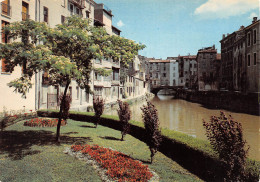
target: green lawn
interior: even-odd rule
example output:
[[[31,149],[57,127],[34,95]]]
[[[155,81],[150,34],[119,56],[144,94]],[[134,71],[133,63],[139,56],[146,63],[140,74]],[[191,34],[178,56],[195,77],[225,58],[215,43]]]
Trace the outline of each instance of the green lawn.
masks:
[[[128,135],[125,137],[126,141],[118,141],[121,137],[120,131],[115,130],[105,127],[99,125],[97,129],[91,123],[68,120],[68,125],[61,128],[61,144],[58,146],[54,143],[56,128],[35,128],[23,126],[23,122],[20,122],[5,129],[6,130],[0,134],[0,181],[19,181],[23,182],[28,181],[83,181],[93,182],[100,181],[99,177],[93,168],[81,161],[63,153],[64,148],[76,143],[80,143],[97,144],[106,147],[110,147],[128,155],[135,159],[141,160],[145,163],[160,176],[160,181],[202,181],[197,177],[190,173],[179,165],[159,152],[155,156],[153,164],[146,163],[150,160],[150,152],[146,144]]]

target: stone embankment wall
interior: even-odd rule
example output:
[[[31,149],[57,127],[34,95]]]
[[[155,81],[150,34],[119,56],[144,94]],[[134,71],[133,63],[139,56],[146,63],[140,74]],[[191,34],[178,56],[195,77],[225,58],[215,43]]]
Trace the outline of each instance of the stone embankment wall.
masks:
[[[260,95],[256,93],[244,94],[236,92],[232,92],[210,91],[203,91],[199,92],[191,91],[185,91],[183,90],[178,92],[178,98],[180,98],[189,101],[199,103],[209,108],[220,109],[230,110],[231,111],[245,113],[256,115],[260,115]]]

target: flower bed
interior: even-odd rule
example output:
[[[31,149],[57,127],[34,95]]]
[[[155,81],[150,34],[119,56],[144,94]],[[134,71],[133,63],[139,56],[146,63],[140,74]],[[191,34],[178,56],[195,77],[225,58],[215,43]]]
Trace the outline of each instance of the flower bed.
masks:
[[[24,122],[24,126],[37,127],[53,127],[57,126],[58,122],[58,119],[44,118],[33,118],[35,119],[28,120]],[[62,126],[66,125],[66,121],[64,120],[61,121],[61,126]]]
[[[71,149],[75,152],[81,152],[84,156],[84,154],[88,155],[93,159],[103,168],[107,170],[106,174],[112,178],[113,180],[117,180],[118,182],[129,181],[140,181],[147,182],[153,175],[149,170],[147,165],[142,164],[140,161],[134,160],[128,156],[122,153],[106,148],[100,147],[96,145],[91,146],[86,144],[87,145],[75,145],[71,146]]]

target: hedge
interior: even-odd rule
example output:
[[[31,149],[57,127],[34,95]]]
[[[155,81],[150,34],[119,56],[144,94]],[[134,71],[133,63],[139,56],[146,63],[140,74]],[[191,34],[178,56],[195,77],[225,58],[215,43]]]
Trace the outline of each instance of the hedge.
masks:
[[[208,141],[198,139],[187,135],[182,133],[163,128],[161,130],[163,139],[159,151],[163,154],[177,162],[185,168],[191,172],[198,176],[202,179],[206,181],[223,181],[224,176],[225,172],[221,166],[221,162],[218,158],[218,156],[213,150],[211,146]],[[259,174],[260,162],[248,159],[246,168],[247,174],[248,179],[245,181],[254,181],[258,182]],[[145,131],[143,123],[131,120],[130,123],[130,130],[129,134],[138,139],[146,143]],[[121,125],[117,116],[106,115],[102,115],[100,123],[101,125],[112,128],[117,130],[121,130]],[[94,123],[95,120],[94,113],[84,112],[70,111],[70,115],[69,118],[77,121],[81,121],[90,122]],[[53,117],[57,118],[59,115],[58,111],[54,110],[39,110],[37,112],[38,116],[44,116]]]

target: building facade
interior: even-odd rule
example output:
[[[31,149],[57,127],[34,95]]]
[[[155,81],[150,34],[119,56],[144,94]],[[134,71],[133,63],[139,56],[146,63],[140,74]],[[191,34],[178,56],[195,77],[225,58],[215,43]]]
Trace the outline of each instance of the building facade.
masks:
[[[241,92],[246,93],[260,93],[260,31],[260,20],[257,20],[257,17],[254,17],[252,22],[248,27],[241,26],[239,30],[236,31],[231,34],[223,35],[221,42],[220,40],[221,46],[221,88],[228,90]]]
[[[76,15],[85,19],[89,19],[92,26],[100,26],[104,27],[108,34],[120,36],[121,31],[111,24],[113,15],[111,10],[103,4],[98,4],[91,0],[46,0],[42,1],[22,0],[4,0],[1,4],[1,14],[0,19],[2,23],[2,27],[12,22],[30,19],[40,22],[45,22],[49,27],[53,28],[57,25],[63,23],[67,16]],[[1,64],[0,85],[1,89],[0,93],[1,97],[0,106],[0,112],[4,109],[11,110],[9,109],[17,110],[21,109],[32,110],[58,108],[59,104],[59,97],[65,88],[58,85],[54,86],[49,84],[47,73],[40,72],[33,76],[33,87],[27,95],[27,99],[22,99],[20,94],[14,93],[12,88],[7,87],[7,83],[16,78],[21,76],[21,68],[16,67],[12,74],[5,71],[5,62],[1,59]],[[91,74],[90,87],[94,92],[94,95],[101,96],[108,102],[115,101],[122,98],[122,86],[120,83],[120,62],[109,59],[105,59],[103,60],[92,60],[93,70]],[[69,87],[69,92],[72,98],[71,109],[80,110],[85,110],[88,106],[92,105],[93,97],[92,95],[87,93],[77,85],[76,81],[72,81]],[[111,74],[107,76],[101,76],[95,70],[99,68],[111,70]],[[2,43],[7,43],[7,39],[2,32]],[[141,82],[140,80],[135,83],[141,86]],[[141,93],[139,87],[137,93]],[[138,79],[142,77],[138,75]]]
[[[215,91],[219,90],[219,68],[220,63],[219,56],[217,53],[217,48],[216,50],[214,45],[211,47],[209,47],[198,50],[197,56],[198,70],[198,90],[201,91],[207,91],[211,90]]]

